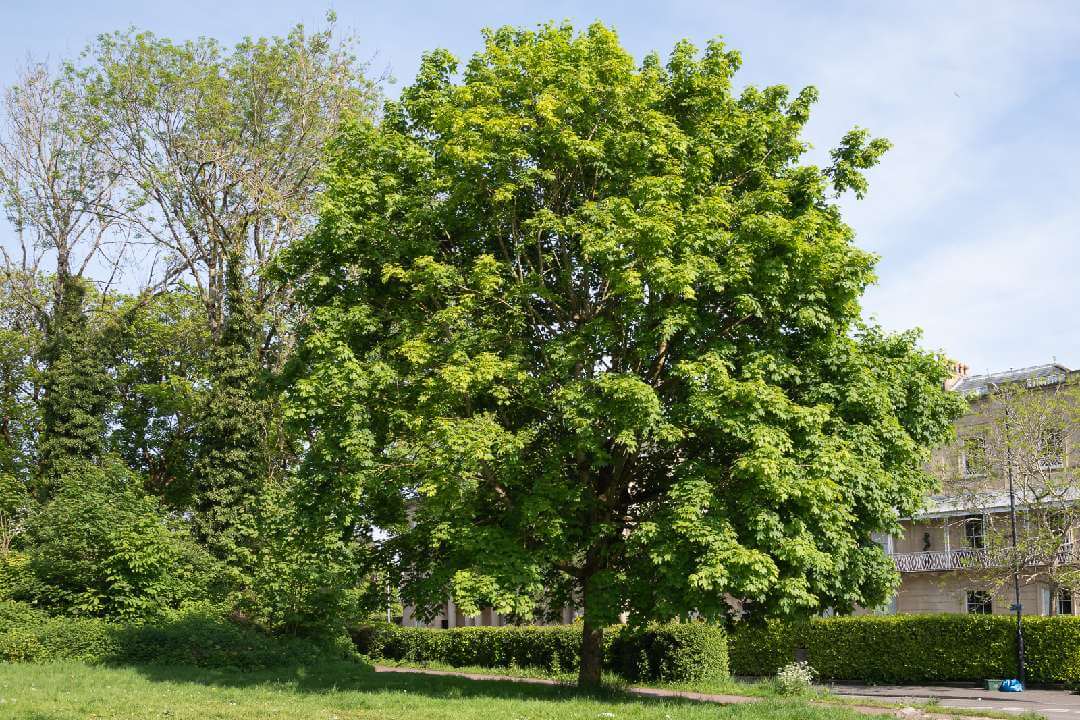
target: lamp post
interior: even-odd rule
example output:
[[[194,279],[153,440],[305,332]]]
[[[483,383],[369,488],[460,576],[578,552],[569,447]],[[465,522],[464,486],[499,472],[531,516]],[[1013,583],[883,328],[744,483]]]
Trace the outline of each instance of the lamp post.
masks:
[[[1006,470],[1008,481],[1013,564],[1014,604],[1012,608],[1016,614],[1016,625],[1018,672],[1018,678],[1022,687],[1026,685],[1025,655],[1022,618],[1022,606],[1020,596],[1020,562],[1018,550],[1017,524],[1015,498],[1011,434],[1010,427],[1010,409],[1006,401],[1004,409],[1004,426],[1006,438]]]

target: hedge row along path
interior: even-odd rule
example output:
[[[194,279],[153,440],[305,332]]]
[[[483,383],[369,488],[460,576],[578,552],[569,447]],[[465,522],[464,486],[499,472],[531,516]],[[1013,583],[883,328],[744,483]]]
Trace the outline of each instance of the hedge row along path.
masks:
[[[411,667],[375,665],[375,671],[381,673],[421,674],[425,675],[457,677],[478,681],[498,681],[545,685],[557,685],[561,682],[552,679],[450,671]],[[760,702],[763,698],[747,696],[714,694],[669,689],[631,686],[624,689],[627,693],[640,696],[663,698],[675,698],[726,705]],[[927,713],[908,708],[899,709],[859,705],[841,704],[815,701],[811,704],[827,707],[842,707],[862,714],[880,717],[887,714],[892,710],[896,717],[913,718],[920,720],[951,720],[957,716],[947,714]],[[996,720],[992,718],[982,718],[966,715],[963,720]],[[998,710],[1003,708],[986,706],[975,709]],[[1038,707],[1026,708],[1022,710],[1032,709],[1045,712]],[[1076,714],[1080,717],[1080,705]],[[1055,691],[1041,691],[1046,694]],[[957,709],[969,709],[957,706]]]

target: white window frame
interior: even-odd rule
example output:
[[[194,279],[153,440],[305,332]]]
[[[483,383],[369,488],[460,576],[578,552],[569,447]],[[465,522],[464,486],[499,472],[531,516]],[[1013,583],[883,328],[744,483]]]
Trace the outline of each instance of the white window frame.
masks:
[[[1064,429],[1058,429],[1050,432],[1060,433],[1061,437],[1060,444],[1060,454],[1055,458],[1040,458],[1038,461],[1039,468],[1043,470],[1054,470],[1063,468],[1067,465],[1068,451],[1068,432]]]
[[[993,597],[989,591],[978,589],[969,589],[965,591],[964,599],[965,601],[965,610],[967,614],[993,614]],[[977,594],[985,596],[986,600],[984,604],[987,608],[986,612],[976,612],[971,609],[974,605],[971,598]]]
[[[1067,589],[1059,589],[1055,596],[1054,601],[1056,604],[1056,610],[1058,615],[1067,615],[1072,616],[1075,612],[1075,602],[1076,598],[1073,595],[1071,590]],[[1063,612],[1062,607],[1063,595],[1068,595],[1069,612]]]
[[[987,477],[988,459],[986,452],[986,439],[984,435],[978,434],[972,434],[961,439],[961,448],[958,459],[960,473],[963,478],[967,479],[983,477]],[[969,470],[968,465],[968,457],[967,444],[969,440],[978,440],[982,442],[983,446],[983,460],[986,466],[981,472],[974,472]]]

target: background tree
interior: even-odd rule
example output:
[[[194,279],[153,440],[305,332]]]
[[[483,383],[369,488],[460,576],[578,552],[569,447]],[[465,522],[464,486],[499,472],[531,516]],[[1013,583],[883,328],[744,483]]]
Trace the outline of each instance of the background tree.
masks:
[[[127,297],[119,299],[117,313],[126,320],[117,342],[116,372],[117,402],[110,415],[110,448],[125,460],[127,466],[144,477],[147,489],[176,511],[187,512],[194,508],[196,491],[193,467],[198,450],[197,435],[203,388],[209,385],[211,340],[203,306],[192,287],[182,285],[142,301],[138,298]]]
[[[0,401],[0,522],[4,546],[31,565],[37,589],[22,586],[14,595],[69,612],[132,616],[214,594],[163,589],[169,566],[194,548],[228,564],[228,574],[212,573],[216,590],[231,589],[233,605],[276,627],[317,624],[328,604],[304,604],[343,589],[288,563],[325,555],[317,545],[292,548],[294,439],[284,431],[274,376],[291,347],[295,320],[289,287],[263,272],[282,248],[312,228],[324,146],[345,116],[369,116],[375,90],[351,52],[352,41],[334,36],[332,16],[327,30],[311,33],[298,26],[285,37],[247,38],[230,49],[206,38],[180,44],[132,30],[102,36],[58,73],[33,64],[7,93],[0,145],[0,196],[16,233],[15,247],[4,246],[0,318]],[[202,545],[175,544],[186,531]]]
[[[942,359],[919,350],[912,335],[886,336],[860,322],[859,296],[872,278],[873,257],[857,247],[832,198],[845,190],[866,191],[864,171],[888,146],[859,129],[846,135],[825,169],[799,163],[807,145],[799,137],[817,93],[808,88],[792,98],[784,87],[731,89],[740,56],[714,41],[701,53],[683,41],[665,63],[650,55],[637,67],[609,29],[596,24],[580,35],[567,26],[493,30],[463,72],[445,50],[427,54],[415,83],[387,106],[380,126],[354,121],[334,144],[319,228],[288,251],[282,270],[297,283],[309,315],[295,369],[290,412],[310,443],[303,470],[311,526],[342,537],[368,536],[420,614],[433,614],[449,595],[467,615],[484,606],[525,617],[568,602],[584,608],[581,683],[599,682],[603,627],[628,611],[633,621],[728,614],[730,597],[761,614],[795,614],[880,604],[896,582],[895,570],[871,538],[914,509],[934,481],[922,469],[928,447],[946,437],[960,404],[941,389],[947,373]],[[373,527],[389,529],[391,537],[378,543]]]
[[[190,479],[199,536],[221,557],[249,581],[258,553],[260,495],[270,484],[285,482],[293,451],[280,427],[280,411],[265,382],[291,348],[292,328],[290,286],[271,281],[263,271],[283,247],[310,229],[324,146],[344,116],[368,114],[374,91],[351,52],[351,41],[334,38],[332,16],[327,30],[311,33],[298,25],[286,37],[246,38],[230,50],[207,38],[181,43],[132,31],[101,36],[67,72],[72,81],[86,88],[89,116],[119,177],[124,202],[114,204],[116,221],[161,251],[169,270],[180,276],[202,304],[209,341],[206,370],[190,413]]]
[[[1044,582],[1050,586],[1052,600],[1060,594],[1080,590],[1080,555],[1074,546],[1080,526],[1080,471],[1067,453],[1080,420],[1080,387],[1064,374],[1041,386],[1016,381],[991,387],[987,394],[970,398],[977,421],[964,431],[960,439],[961,461],[957,469],[944,475],[951,481],[946,490],[957,495],[973,516],[956,521],[976,548],[966,562],[973,573],[993,592],[1001,592],[1012,585],[1014,563],[1020,570],[1021,583]],[[1011,475],[1018,518],[1018,542],[1013,546],[1009,508],[1009,480]]]
[[[229,313],[229,272],[234,266],[261,322],[258,345],[270,366],[283,337],[289,288],[270,281],[261,271],[285,245],[310,230],[324,147],[343,118],[368,113],[375,92],[352,53],[352,39],[336,40],[331,14],[328,29],[311,34],[298,25],[286,37],[246,38],[230,50],[207,37],[179,44],[146,32],[119,32],[102,36],[84,52],[83,61],[68,67],[69,77],[86,88],[89,113],[121,182],[126,202],[115,205],[116,216],[136,233],[162,247],[200,296],[215,340],[224,335]]]
[[[175,566],[198,555],[198,550],[143,491],[142,484],[109,454],[108,419],[117,399],[114,383],[116,329],[114,284],[121,278],[124,256],[131,246],[114,214],[119,178],[99,136],[87,123],[85,87],[64,73],[56,77],[43,65],[30,65],[5,95],[0,142],[0,193],[16,235],[16,248],[3,247],[3,312],[0,329],[6,341],[3,353],[4,451],[0,482],[0,595],[66,612],[126,617],[145,616],[196,598],[205,599],[212,582],[201,582],[198,591],[176,585],[190,573]]]
[[[108,210],[116,188],[116,179],[98,138],[88,131],[79,112],[80,88],[54,76],[44,64],[31,64],[5,93],[0,141],[0,194],[17,236],[17,252],[2,248],[5,287],[23,308],[21,323],[28,333],[42,333],[35,360],[42,366],[40,402],[41,434],[37,441],[37,493],[45,500],[63,462],[100,461],[105,430],[104,415],[108,401],[109,381],[100,345],[91,334],[87,308],[90,272],[104,272],[107,279],[114,279],[126,244],[124,236],[116,234]],[[47,292],[40,292],[43,275],[50,287]],[[35,327],[31,330],[29,312]]]

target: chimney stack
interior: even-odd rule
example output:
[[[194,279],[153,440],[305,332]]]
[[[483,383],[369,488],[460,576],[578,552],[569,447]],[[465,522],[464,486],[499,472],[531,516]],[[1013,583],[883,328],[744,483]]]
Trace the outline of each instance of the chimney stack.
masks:
[[[952,390],[960,381],[968,376],[969,370],[969,366],[958,361],[950,361],[949,366],[952,375],[944,382],[944,390]]]

